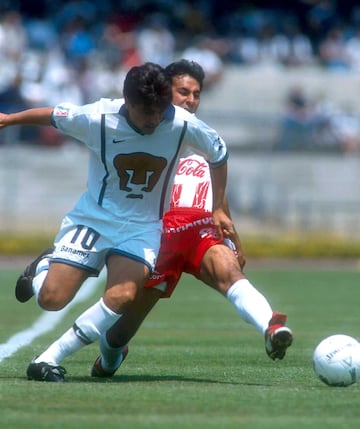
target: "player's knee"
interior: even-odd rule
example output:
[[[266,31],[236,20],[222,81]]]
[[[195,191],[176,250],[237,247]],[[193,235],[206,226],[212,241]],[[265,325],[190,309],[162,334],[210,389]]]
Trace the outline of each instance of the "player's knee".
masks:
[[[245,277],[244,276],[240,274],[237,275],[229,276],[221,278],[217,278],[215,284],[215,289],[216,289],[223,294],[226,295],[231,286],[239,280],[240,280]]]
[[[38,302],[39,306],[45,310],[50,311],[55,311],[63,309],[72,299],[74,295],[70,293],[67,293],[65,288],[57,287],[45,282],[43,286],[40,290],[38,298]]]
[[[130,305],[135,301],[137,290],[135,286],[121,285],[123,286],[114,287],[107,289],[103,297],[104,301],[109,308],[116,312],[122,311],[123,308]]]
[[[232,250],[223,245],[219,246],[213,246],[206,254],[202,261],[201,270],[202,280],[209,284],[224,295],[232,285],[237,281],[245,277],[242,271],[236,257]]]
[[[38,302],[39,306],[45,310],[50,311],[57,311],[63,309],[66,305],[71,299],[68,297],[63,295],[61,292],[48,290],[46,289],[42,289],[38,297]]]

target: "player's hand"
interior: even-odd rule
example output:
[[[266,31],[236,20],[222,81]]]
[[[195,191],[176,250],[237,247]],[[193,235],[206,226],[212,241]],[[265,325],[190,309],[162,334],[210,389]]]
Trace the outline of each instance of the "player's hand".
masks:
[[[237,257],[241,270],[242,272],[245,266],[246,262],[246,261],[245,257],[243,253],[238,251],[238,253]]]
[[[234,226],[234,233],[229,234],[228,238],[229,238],[236,248],[237,258],[241,269],[242,271],[246,263],[246,261],[240,238]]]
[[[3,128],[5,128],[6,124],[6,120],[8,116],[9,115],[0,112],[0,129]]]
[[[220,239],[224,239],[222,238],[227,237],[235,233],[235,231],[234,226],[232,221],[226,213],[221,209],[215,209],[213,212],[213,218],[214,224],[217,230],[218,236],[219,234]]]

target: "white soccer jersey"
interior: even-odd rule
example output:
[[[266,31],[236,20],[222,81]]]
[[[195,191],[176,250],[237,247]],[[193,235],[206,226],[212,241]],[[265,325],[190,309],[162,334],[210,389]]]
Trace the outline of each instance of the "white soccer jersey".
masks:
[[[220,165],[227,160],[227,149],[225,144],[215,131],[183,109],[171,106],[166,113],[165,118],[151,135],[142,135],[133,129],[124,115],[123,100],[112,100],[102,99],[97,102],[83,106],[77,106],[67,103],[56,106],[53,115],[54,125],[63,132],[85,143],[90,151],[88,182],[87,190],[80,199],[71,214],[78,217],[83,217],[87,220],[95,219],[106,222],[154,222],[159,220],[168,208],[170,200],[170,192],[179,158],[195,152],[203,156],[210,165]]]
[[[171,208],[181,207],[185,207],[201,209],[205,211],[212,211],[212,203],[213,199],[210,172],[209,166],[208,165],[204,158],[198,155],[193,155],[188,157],[180,159],[172,188],[171,201]]]

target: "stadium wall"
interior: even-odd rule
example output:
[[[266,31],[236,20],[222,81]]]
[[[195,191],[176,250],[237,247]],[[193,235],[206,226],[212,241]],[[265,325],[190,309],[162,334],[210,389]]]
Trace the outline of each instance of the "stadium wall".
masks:
[[[359,75],[354,73],[330,73],[318,68],[285,69],[269,65],[260,67],[246,68],[233,66],[225,68],[223,77],[218,85],[204,92],[199,116],[219,131],[231,149],[228,190],[233,216],[242,236],[261,237],[288,237],[293,242],[294,234],[308,237],[318,235],[325,237],[325,246],[329,235],[360,239],[360,164],[360,153],[274,151],[273,146],[278,135],[280,119],[285,107],[286,94],[295,85],[301,85],[310,96],[323,96],[339,107],[349,108],[360,118],[359,89]],[[64,213],[71,208],[85,188],[87,172],[87,150],[72,141],[52,148],[34,141],[19,141],[20,131],[15,127],[3,130],[0,134],[0,236],[22,236],[36,234],[40,237],[51,236],[57,231]]]
[[[277,153],[273,152],[235,152],[230,155],[229,168],[228,193],[233,214],[238,221],[243,223],[250,233],[263,232],[264,227],[308,231],[329,232],[350,235],[360,235],[360,157],[350,155]],[[71,143],[55,148],[22,145],[0,146],[0,232],[41,231],[56,231],[65,212],[71,208],[85,189],[86,183],[88,154],[86,150],[77,144]]]

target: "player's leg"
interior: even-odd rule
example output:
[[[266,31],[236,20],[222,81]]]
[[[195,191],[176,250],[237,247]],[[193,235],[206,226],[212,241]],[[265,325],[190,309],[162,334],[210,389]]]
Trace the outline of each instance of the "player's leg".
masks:
[[[60,310],[71,301],[85,280],[89,277],[90,273],[88,269],[84,266],[84,268],[72,266],[67,263],[52,262],[54,248],[45,251],[28,266],[18,279],[15,291],[15,295],[20,302],[27,302],[34,294],[39,305],[44,309],[50,311]]]
[[[243,319],[254,326],[264,335],[273,312],[266,298],[256,289],[251,284],[241,271],[238,261],[233,251],[223,244],[218,244],[209,248],[205,253],[202,259],[200,272],[201,280],[228,298],[233,304]]]
[[[159,300],[163,292],[155,288],[141,288],[138,293],[135,299],[131,304],[127,306],[122,316],[113,327],[108,330],[106,337],[109,344],[113,347],[121,347],[126,345],[135,334],[145,318]]]
[[[182,274],[184,259],[183,255],[184,247],[182,242],[177,239],[177,235],[172,233],[163,233],[161,239],[161,244],[155,268],[150,277],[143,288],[139,289],[136,298],[131,304],[127,306],[122,316],[100,339],[100,349],[101,355],[97,357],[91,371],[91,375],[95,377],[111,377],[120,366],[126,357],[128,352],[128,344],[130,340],[136,333],[145,318],[160,298],[167,298],[171,296]],[[164,217],[164,225],[166,226],[169,221],[169,214]],[[188,241],[187,246],[191,245]]]
[[[44,309],[50,311],[56,311],[65,307],[74,297],[84,282],[89,276],[89,272],[83,269],[62,263],[55,262],[50,265],[46,276],[41,286],[36,293],[38,304]],[[35,279],[35,285],[37,283]]]
[[[128,344],[131,339],[136,333],[145,318],[161,297],[162,291],[155,288],[141,288],[138,293],[135,299],[131,304],[127,306],[120,319],[104,334],[100,337],[100,349],[101,355],[96,359],[90,374],[95,377],[111,377],[120,366],[126,357],[128,352]]]
[[[36,276],[42,281],[38,280],[38,284],[42,283],[46,275],[49,266],[49,262],[52,256],[54,248],[52,247],[45,250],[33,261],[28,265],[20,275],[17,280],[15,290],[15,295],[17,300],[22,303],[26,302],[33,296],[35,292],[33,286],[33,281]],[[45,274],[39,275],[44,271],[46,271]]]
[[[149,270],[148,266],[138,261],[116,254],[112,254],[107,261],[108,275],[105,293],[101,299],[77,318],[73,326],[56,341],[50,345],[48,349],[33,360],[29,366],[27,372],[28,378],[41,381],[63,381],[64,377],[58,377],[58,372],[60,372],[60,363],[66,357],[74,353],[85,346],[95,341],[113,325],[121,317],[122,312],[126,311],[126,307],[134,301],[138,290],[142,288],[149,274]]]
[[[85,280],[90,276],[98,276],[105,263],[105,256],[108,250],[109,243],[107,237],[103,237],[91,228],[76,224],[66,217],[55,240],[54,247],[46,250],[27,267],[17,280],[15,295],[20,302],[25,302],[35,295],[39,305],[46,310],[55,311],[61,309],[72,300],[74,296]]]
[[[292,334],[289,328],[285,327],[286,319],[286,315],[281,314],[274,312],[265,296],[258,291],[244,275],[241,270],[237,259],[232,250],[222,244],[218,244],[208,248],[201,261],[200,276],[203,281],[224,295],[235,307],[237,311],[244,321],[253,325],[265,338],[265,346],[267,354],[273,359],[284,357],[286,350],[292,343]]]
[[[162,237],[160,250],[154,271],[146,283],[144,288],[139,289],[136,297],[132,304],[127,306],[122,316],[100,339],[100,349],[101,355],[96,359],[91,371],[91,375],[95,377],[111,377],[120,366],[126,357],[128,352],[128,344],[130,340],[135,334],[145,318],[160,298],[167,298],[171,296],[181,276],[183,269],[183,260],[181,249],[176,239],[173,239],[173,235],[164,233]]]

